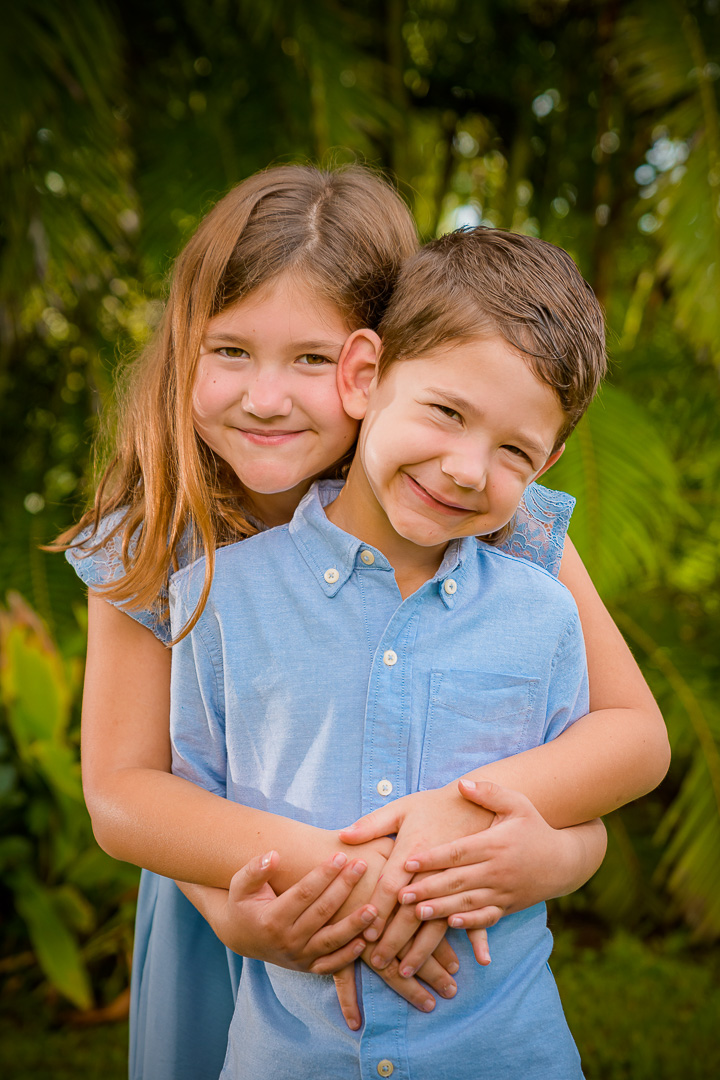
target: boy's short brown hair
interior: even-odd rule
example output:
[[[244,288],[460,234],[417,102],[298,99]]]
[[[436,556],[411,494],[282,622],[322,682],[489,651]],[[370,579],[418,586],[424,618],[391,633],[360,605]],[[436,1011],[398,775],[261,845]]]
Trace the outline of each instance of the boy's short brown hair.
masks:
[[[527,360],[535,374],[555,391],[566,417],[553,449],[558,448],[576,425],[593,398],[607,367],[603,313],[593,292],[566,251],[539,239],[492,228],[478,227],[459,230],[432,241],[406,262],[379,328],[383,349],[378,368],[379,379],[395,361],[416,359],[441,346],[478,337],[499,334]]]

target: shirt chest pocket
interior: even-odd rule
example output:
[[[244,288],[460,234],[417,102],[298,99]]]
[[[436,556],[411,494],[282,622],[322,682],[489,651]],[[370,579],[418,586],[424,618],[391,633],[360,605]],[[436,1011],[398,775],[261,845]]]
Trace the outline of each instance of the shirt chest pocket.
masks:
[[[539,683],[538,678],[483,671],[456,670],[431,673],[429,705],[423,747],[419,788],[426,789],[441,786],[480,766],[517,753],[536,743],[530,739],[530,724]]]

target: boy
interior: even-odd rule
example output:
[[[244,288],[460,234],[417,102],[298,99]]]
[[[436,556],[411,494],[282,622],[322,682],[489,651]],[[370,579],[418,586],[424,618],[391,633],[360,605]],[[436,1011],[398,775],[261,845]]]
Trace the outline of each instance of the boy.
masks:
[[[596,390],[605,366],[603,322],[596,300],[567,255],[542,241],[482,228],[444,237],[408,261],[378,336],[362,330],[350,335],[339,364],[338,384],[346,412],[364,423],[346,485],[322,481],[304,499],[290,524],[220,551],[209,603],[195,628],[173,651],[173,727],[174,771],[239,802],[330,830],[410,792],[438,788],[488,762],[549,740],[588,710],[584,646],[573,600],[552,576],[474,539],[500,537],[527,486],[553,464]],[[380,1075],[413,1080],[475,1079],[575,1080],[583,1075],[547,962],[551,941],[542,904],[504,918],[491,931],[491,967],[476,966],[466,937],[448,931],[461,962],[458,996],[424,1017],[411,1009],[366,966],[360,968],[365,1027],[354,1034],[342,1025],[331,980],[245,960],[223,1078],[336,1080]],[[174,633],[186,622],[203,581],[192,566],[174,577],[170,597]]]

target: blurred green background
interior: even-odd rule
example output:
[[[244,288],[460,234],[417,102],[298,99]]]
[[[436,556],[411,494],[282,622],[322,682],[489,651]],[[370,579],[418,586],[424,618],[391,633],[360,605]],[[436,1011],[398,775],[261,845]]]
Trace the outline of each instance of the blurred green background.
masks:
[[[488,223],[541,236],[570,250],[604,302],[610,330],[611,376],[547,482],[579,497],[570,533],[653,687],[667,720],[675,755],[669,776],[657,792],[607,819],[611,845],[604,867],[585,890],[553,906],[559,939],[555,967],[589,1080],[719,1076],[717,1021],[720,1000],[720,638],[719,610],[720,350],[720,1],[702,0],[171,0],[18,0],[5,8],[0,46],[0,199],[0,368],[3,480],[0,556],[0,917],[0,1067],[6,1076],[124,1076],[124,1028],[91,1023],[124,1016],[137,871],[107,858],[95,845],[81,798],[78,758],[79,702],[84,645],[84,592],[63,559],[38,549],[74,518],[87,495],[93,433],[120,361],[138,350],[157,321],[172,260],[203,214],[233,183],[272,162],[364,160],[394,173],[426,239],[463,224]]]

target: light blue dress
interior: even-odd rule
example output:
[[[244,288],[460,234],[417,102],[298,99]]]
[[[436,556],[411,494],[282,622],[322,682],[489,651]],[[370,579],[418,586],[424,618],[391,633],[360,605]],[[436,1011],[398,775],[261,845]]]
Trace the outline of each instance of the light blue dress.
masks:
[[[242,963],[241,958],[229,956],[209,926],[171,881],[143,870],[139,890],[132,977],[130,1019],[130,1080],[217,1080],[223,1065]],[[567,494],[532,485],[526,492],[512,534],[498,547],[513,555],[539,564],[556,576],[558,572],[573,501]],[[120,536],[109,540],[97,553],[85,556],[81,550],[67,552],[67,558],[85,584],[95,589],[123,575]],[[170,640],[169,623],[161,620],[155,611],[126,610],[128,614],[149,628],[163,642]],[[104,535],[110,532],[120,515],[112,515],[101,526]]]

